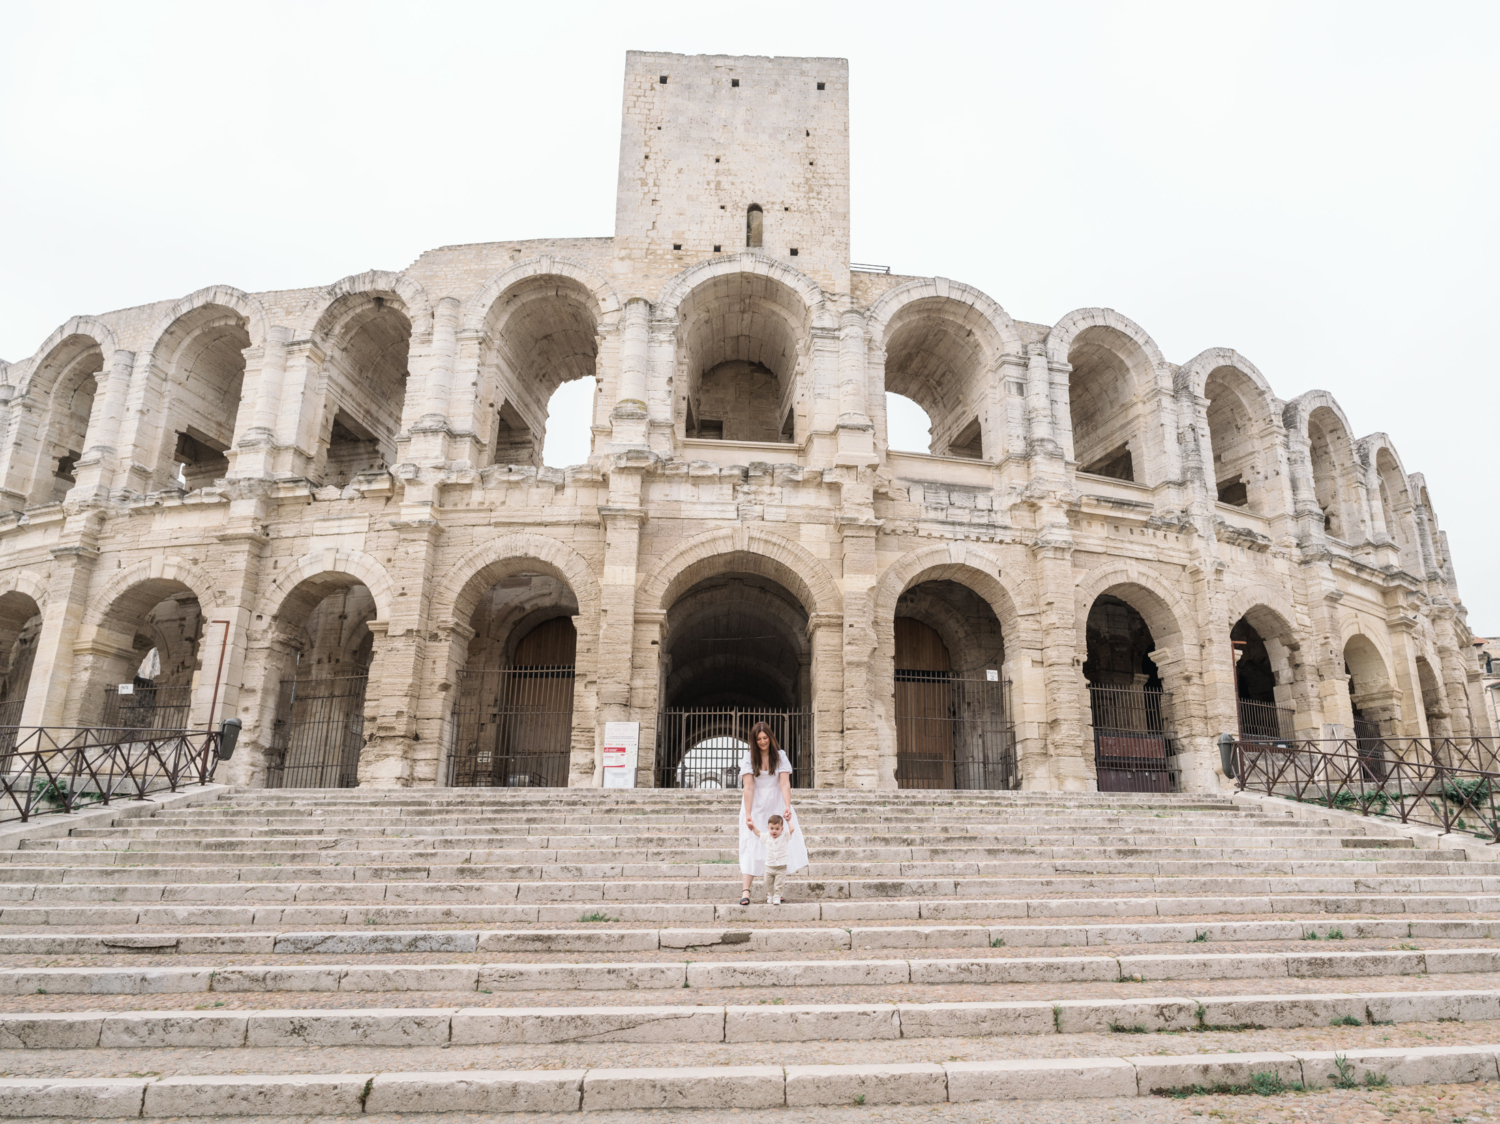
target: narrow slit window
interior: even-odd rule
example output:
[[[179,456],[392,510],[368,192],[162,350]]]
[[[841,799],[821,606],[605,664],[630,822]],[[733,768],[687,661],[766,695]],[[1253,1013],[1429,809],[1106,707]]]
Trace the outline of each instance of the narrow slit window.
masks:
[[[746,244],[747,248],[761,248],[763,244],[763,211],[759,204],[751,204],[747,211],[747,221]]]

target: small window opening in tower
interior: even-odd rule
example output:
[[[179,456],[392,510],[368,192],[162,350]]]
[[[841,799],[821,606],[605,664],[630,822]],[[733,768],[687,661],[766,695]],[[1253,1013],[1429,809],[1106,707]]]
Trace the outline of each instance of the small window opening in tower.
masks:
[[[715,157],[715,161],[713,161],[717,164],[721,162],[721,158],[719,157]]]
[[[747,248],[761,248],[763,244],[763,211],[759,204],[751,204],[747,211],[747,221],[746,244]]]
[[[794,247],[789,250],[790,256],[798,256],[798,249]]]
[[[825,82],[818,82],[816,86],[817,90],[821,91],[825,90]],[[666,80],[663,78],[663,82]]]
[[[678,243],[674,243],[673,246],[674,251],[680,251],[682,248],[682,244]]]
[[[731,79],[731,86],[734,88],[738,88],[740,84],[740,80],[737,78]]]
[[[662,74],[659,78],[659,84],[667,84],[668,80],[668,76]]]
[[[713,252],[718,253],[722,252],[721,245],[715,244],[713,247]]]

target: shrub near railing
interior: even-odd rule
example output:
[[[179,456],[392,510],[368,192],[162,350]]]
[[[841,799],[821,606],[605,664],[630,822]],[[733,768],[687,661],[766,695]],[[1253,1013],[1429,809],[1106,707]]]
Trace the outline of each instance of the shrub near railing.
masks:
[[[153,793],[178,790],[185,785],[211,783],[224,746],[232,751],[233,742],[220,731],[161,730],[114,728],[40,728],[0,727],[0,822],[29,820],[36,814],[73,811],[118,800],[142,799]]]
[[[1237,786],[1242,789],[1356,812],[1470,834],[1490,842],[1500,841],[1500,771],[1495,770],[1496,741],[1482,738],[1365,738],[1330,740],[1234,740],[1233,747]]]

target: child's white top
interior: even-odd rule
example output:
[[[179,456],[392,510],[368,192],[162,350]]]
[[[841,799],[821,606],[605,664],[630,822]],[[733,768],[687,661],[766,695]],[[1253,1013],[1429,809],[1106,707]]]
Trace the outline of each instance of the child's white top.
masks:
[[[780,836],[771,836],[768,830],[765,836],[766,853],[765,860],[767,866],[785,866],[788,862],[791,835],[784,824]]]

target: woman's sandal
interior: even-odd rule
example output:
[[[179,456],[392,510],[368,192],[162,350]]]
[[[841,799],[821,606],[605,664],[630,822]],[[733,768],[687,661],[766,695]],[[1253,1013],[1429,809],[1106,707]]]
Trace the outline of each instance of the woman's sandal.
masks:
[[[739,904],[742,906],[747,906],[751,904],[751,899],[750,894],[747,892],[743,894]]]

